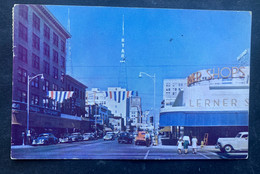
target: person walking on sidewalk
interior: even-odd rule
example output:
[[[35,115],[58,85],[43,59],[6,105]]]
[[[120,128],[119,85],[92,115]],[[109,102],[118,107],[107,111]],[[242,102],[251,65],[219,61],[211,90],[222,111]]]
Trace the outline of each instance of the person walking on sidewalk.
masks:
[[[182,138],[180,138],[177,143],[178,147],[178,153],[181,154],[182,154],[183,145],[183,141]]]
[[[183,143],[184,146],[184,150],[186,155],[188,152],[188,145],[191,143],[190,140],[189,136],[184,136],[183,138],[184,144]]]
[[[193,136],[192,141],[192,148],[193,154],[196,154],[197,146],[198,141],[196,137],[197,136]]]

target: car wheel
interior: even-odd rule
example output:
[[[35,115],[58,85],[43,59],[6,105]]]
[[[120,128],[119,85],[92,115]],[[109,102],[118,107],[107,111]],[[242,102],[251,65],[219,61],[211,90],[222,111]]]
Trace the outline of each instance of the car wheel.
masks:
[[[227,145],[224,147],[224,151],[227,153],[228,153],[232,151],[232,146],[231,145]]]

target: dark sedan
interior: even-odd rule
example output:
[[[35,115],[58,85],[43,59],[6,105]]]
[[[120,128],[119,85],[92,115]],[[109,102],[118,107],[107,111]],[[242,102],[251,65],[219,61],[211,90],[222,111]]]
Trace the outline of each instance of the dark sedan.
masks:
[[[37,138],[33,140],[32,145],[40,145],[53,144],[57,144],[58,142],[58,138],[57,138],[51,133],[44,133],[40,134]]]
[[[124,133],[120,133],[118,139],[118,143],[130,143],[131,144],[133,140],[133,138],[129,133],[125,132]]]

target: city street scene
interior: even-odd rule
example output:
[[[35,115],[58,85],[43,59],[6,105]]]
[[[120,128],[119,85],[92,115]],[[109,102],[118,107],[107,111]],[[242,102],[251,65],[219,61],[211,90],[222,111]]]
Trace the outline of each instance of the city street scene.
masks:
[[[13,66],[11,150],[10,155],[11,159],[137,159],[145,160],[195,159],[248,159],[248,140],[250,64],[251,13],[246,11],[223,11],[129,8],[69,6],[59,6],[20,4],[13,7]]]

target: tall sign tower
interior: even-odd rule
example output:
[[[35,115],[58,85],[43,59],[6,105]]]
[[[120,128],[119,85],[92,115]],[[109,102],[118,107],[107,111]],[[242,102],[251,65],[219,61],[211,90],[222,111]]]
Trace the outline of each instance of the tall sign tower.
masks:
[[[121,52],[120,65],[118,81],[118,85],[119,87],[127,89],[127,73],[126,62],[125,45],[124,26],[124,14],[123,17],[122,26],[122,30],[121,47]]]

